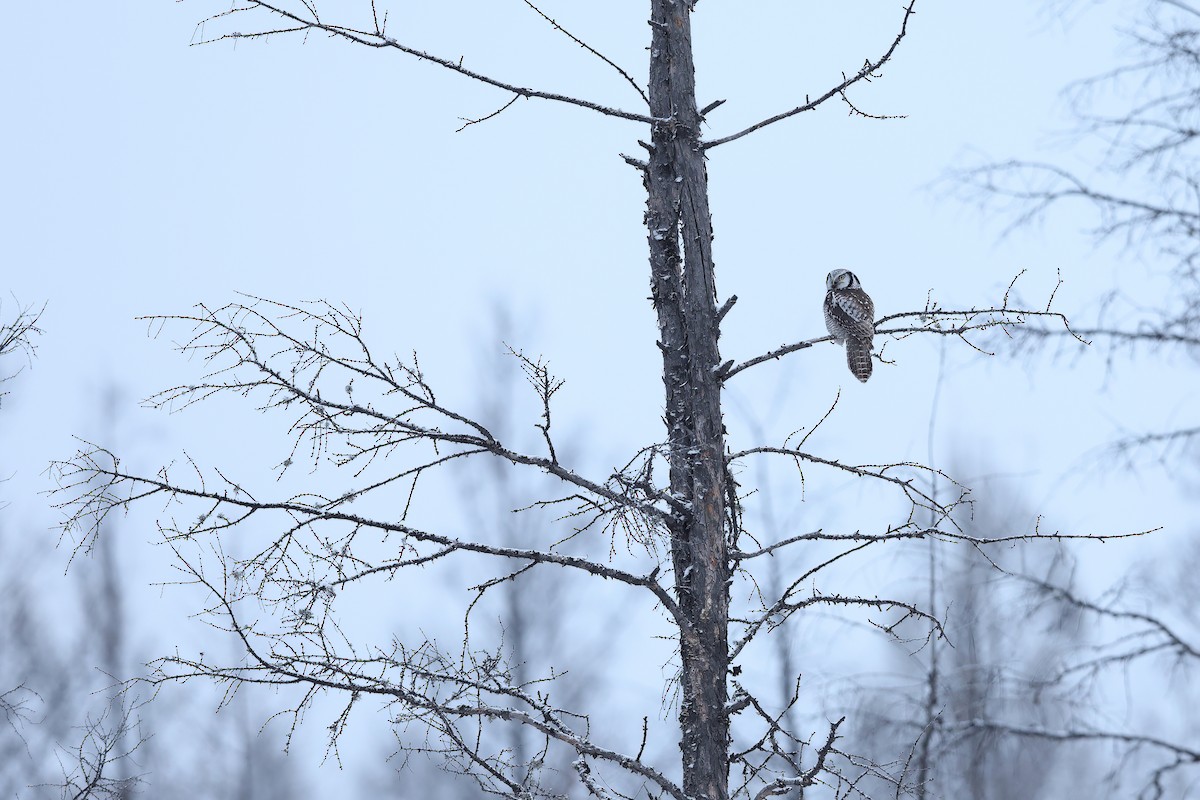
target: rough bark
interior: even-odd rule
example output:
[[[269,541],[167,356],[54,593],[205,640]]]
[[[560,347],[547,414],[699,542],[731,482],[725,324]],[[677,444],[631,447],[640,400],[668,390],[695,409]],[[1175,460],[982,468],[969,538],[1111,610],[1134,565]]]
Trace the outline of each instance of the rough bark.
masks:
[[[685,792],[689,797],[723,800],[728,796],[729,723],[726,715],[728,656],[728,561],[725,529],[726,507],[723,430],[720,401],[718,327],[706,166],[699,136],[701,118],[696,101],[689,4],[680,0],[652,0],[652,35],[649,98],[655,120],[647,175],[648,205],[646,219],[649,235],[652,293],[660,327],[672,493],[685,503],[670,519],[672,556],[681,615],[681,743]]]

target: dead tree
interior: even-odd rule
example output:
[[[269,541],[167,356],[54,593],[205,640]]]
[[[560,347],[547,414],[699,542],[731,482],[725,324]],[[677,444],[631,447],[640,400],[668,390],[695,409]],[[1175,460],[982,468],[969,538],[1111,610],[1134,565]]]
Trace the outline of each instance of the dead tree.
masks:
[[[903,619],[927,619],[936,636],[940,626],[931,612],[903,599],[817,590],[812,579],[827,568],[888,544],[936,536],[976,542],[952,524],[952,501],[936,502],[914,478],[930,471],[913,462],[854,465],[808,447],[809,438],[731,448],[723,424],[723,390],[740,372],[830,340],[820,335],[744,359],[723,360],[718,344],[721,322],[735,302],[718,296],[706,161],[727,144],[846,96],[858,83],[878,77],[908,34],[916,0],[898,10],[895,35],[839,81],[742,130],[705,139],[701,124],[718,103],[697,103],[691,25],[695,2],[650,0],[649,83],[644,89],[629,73],[528,2],[553,28],[614,69],[646,106],[630,111],[493,77],[394,36],[374,2],[366,28],[333,23],[309,0],[241,0],[203,27],[208,42],[316,34],[421,60],[510,95],[498,115],[522,99],[559,103],[626,121],[642,130],[642,157],[622,156],[644,180],[651,297],[658,320],[664,391],[664,440],[643,447],[609,475],[589,475],[556,449],[551,402],[561,383],[540,360],[517,356],[537,392],[542,448],[522,450],[468,414],[443,403],[418,358],[381,358],[357,314],[334,302],[292,305],[257,299],[157,319],[156,324],[192,328],[179,349],[204,359],[209,372],[195,383],[169,389],[148,401],[154,407],[180,409],[221,393],[255,398],[264,413],[290,415],[293,444],[278,468],[283,476],[303,453],[343,471],[327,481],[339,489],[279,496],[224,467],[207,467],[185,459],[151,475],[131,472],[103,447],[89,447],[56,467],[71,525],[86,548],[107,516],[150,501],[166,504],[159,525],[187,580],[209,593],[208,614],[243,645],[245,660],[227,665],[200,655],[174,654],[157,661],[156,682],[205,678],[235,687],[256,684],[297,688],[296,720],[321,696],[339,697],[344,711],[328,726],[335,745],[356,707],[375,697],[396,722],[426,731],[421,749],[501,797],[551,796],[539,776],[549,747],[568,751],[581,789],[598,798],[645,796],[684,799],[764,798],[823,784],[839,796],[852,795],[865,772],[889,781],[895,795],[911,789],[885,765],[870,763],[838,748],[840,719],[808,732],[788,730],[755,693],[731,680],[734,662],[753,644],[807,609],[864,613],[888,636]],[[552,569],[620,585],[659,614],[677,650],[679,760],[654,760],[646,746],[655,726],[638,713],[635,735],[594,729],[588,709],[562,707],[554,690],[557,671],[519,678],[503,647],[478,645],[472,613],[492,589],[532,570]],[[731,465],[755,458],[782,458],[798,467],[871,482],[904,498],[909,511],[883,530],[808,531],[764,543],[746,531]],[[353,642],[335,613],[342,592],[465,557],[489,565],[493,576],[473,587],[459,644],[448,649],[429,638],[366,644]],[[450,534],[413,521],[413,500],[422,477],[480,459],[542,472],[561,488],[524,513],[558,510],[558,519],[542,519],[538,546],[513,546],[486,529]],[[875,323],[880,339],[901,340],[919,333],[954,337],[970,344],[976,332],[1044,319],[1066,324],[1056,311],[1012,307],[1006,297],[990,307],[948,311],[936,305],[885,316]],[[732,611],[731,586],[750,594],[756,565],[785,548],[818,545],[835,551],[781,582],[778,593]],[[233,529],[273,531],[250,556],[235,558],[222,547],[222,537]],[[496,728],[524,725],[539,742],[520,764]],[[746,720],[738,742],[730,733],[735,715]],[[564,552],[565,537],[587,553]]]

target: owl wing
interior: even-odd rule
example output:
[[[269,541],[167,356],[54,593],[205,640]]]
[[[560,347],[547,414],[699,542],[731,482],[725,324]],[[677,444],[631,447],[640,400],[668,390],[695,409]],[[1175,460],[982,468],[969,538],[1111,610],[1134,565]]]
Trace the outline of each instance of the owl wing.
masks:
[[[862,289],[852,288],[832,291],[826,296],[825,310],[827,319],[847,336],[860,341],[869,347],[874,337],[874,307],[871,299]]]

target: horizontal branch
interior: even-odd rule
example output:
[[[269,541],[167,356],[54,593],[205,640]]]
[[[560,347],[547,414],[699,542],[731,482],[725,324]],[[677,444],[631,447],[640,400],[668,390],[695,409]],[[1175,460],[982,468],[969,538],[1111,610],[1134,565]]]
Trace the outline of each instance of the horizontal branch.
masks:
[[[834,340],[831,335],[802,341],[791,344],[783,345],[773,350],[740,363],[730,362],[722,368],[721,380],[725,381],[744,370],[770,360],[777,360],[788,354],[811,347],[816,344]]]
[[[855,546],[837,553],[812,567],[793,580],[773,604],[751,618],[741,621],[746,627],[745,634],[730,647],[730,661],[736,658],[761,630],[774,628],[793,612],[814,604],[854,605],[875,607],[890,606],[906,609],[908,615],[927,619],[939,635],[944,635],[939,620],[903,601],[882,600],[877,598],[843,597],[817,594],[799,601],[790,600],[791,596],[818,572],[873,545],[888,541],[917,540],[929,537],[963,543],[977,548],[1019,542],[1085,540],[1103,543],[1108,541],[1146,536],[1158,529],[1112,534],[1103,533],[1077,534],[1040,531],[1040,519],[1033,533],[984,537],[933,528],[913,528],[909,525],[880,534],[866,534],[857,531],[849,534],[832,534],[821,531],[809,532],[789,537],[751,553],[732,551],[731,560],[740,561],[771,553],[784,547],[806,541],[853,542]],[[1134,619],[1156,627],[1182,655],[1200,656],[1164,625],[1148,616],[1127,612],[1110,611],[1073,598],[1080,607],[1117,618]],[[1043,590],[1064,593],[1064,599],[1071,597],[1063,590],[1045,583]],[[1038,580],[1017,574],[1022,580],[1041,585]],[[884,630],[890,632],[894,625]]]
[[[755,551],[749,552],[735,550],[730,552],[730,558],[737,561],[742,561],[773,553],[778,550],[793,544],[804,541],[840,541],[869,542],[909,539],[922,539],[932,534],[940,534],[940,531],[920,530],[897,530],[882,534],[866,534],[859,532],[847,534],[832,534],[820,530],[791,536]]]
[[[1067,589],[1027,575],[1015,574],[1018,579],[1033,586],[1039,591],[1078,609],[1115,620],[1140,623],[1148,627],[1151,632],[1161,636],[1169,647],[1182,656],[1195,659],[1200,667],[1200,649],[1186,641],[1160,619],[1145,613],[1103,606],[1075,595]]]
[[[944,516],[948,515],[951,506],[938,503],[935,498],[914,486],[912,478],[906,479],[887,474],[887,472],[902,469],[911,469],[933,474],[955,484],[954,480],[941,471],[912,462],[902,462],[881,465],[875,464],[851,465],[803,452],[797,449],[782,447],[760,446],[729,454],[729,460],[734,461],[750,455],[761,454],[782,455],[810,463],[829,467],[861,477],[874,478],[900,487],[907,498],[917,506],[925,508]]]
[[[880,611],[893,609],[904,612],[902,618],[886,626],[877,626],[883,631],[894,636],[894,631],[903,621],[913,617],[925,620],[930,624],[928,635],[945,638],[945,632],[939,619],[906,601],[892,599],[820,594],[815,591],[810,596],[795,600],[791,599],[793,595],[809,577],[829,564],[862,550],[875,542],[865,542],[850,550],[842,552],[793,581],[771,607],[763,609],[752,620],[743,620],[747,631],[730,647],[729,658],[731,662],[738,657],[745,648],[764,628],[772,630],[785,622],[795,612],[818,605],[873,608]]]
[[[913,334],[923,333],[959,337],[972,348],[988,354],[966,338],[966,334],[996,328],[1005,329],[1025,324],[1030,318],[1051,318],[1061,323],[1066,334],[1087,345],[1070,327],[1064,314],[1048,310],[1010,308],[1006,303],[998,307],[945,310],[931,306],[919,311],[901,312],[885,316],[875,322],[875,334],[904,338]],[[833,341],[833,337],[828,335],[785,345],[739,363],[727,365],[722,371],[721,379],[726,382],[735,375],[758,364],[777,359],[819,343]],[[916,320],[921,324],[886,327],[887,324],[903,320]],[[951,324],[956,320],[961,320],[960,324]]]
[[[1027,205],[1026,209],[1015,217],[1008,229],[1026,224],[1038,218],[1051,206],[1063,200],[1078,199],[1096,204],[1104,215],[1095,232],[1103,236],[1140,225],[1166,224],[1166,228],[1186,238],[1194,238],[1200,230],[1200,213],[1192,206],[1171,205],[1137,197],[1121,195],[1097,188],[1071,172],[1056,165],[1043,162],[1011,160],[1006,162],[965,170],[956,175],[959,180],[978,190]],[[1005,179],[1006,176],[1018,176],[1023,179],[1019,184]],[[1031,181],[1035,175],[1045,179],[1038,183]]]
[[[73,461],[52,463],[51,470],[59,484],[58,492],[79,492],[56,506],[70,514],[65,526],[80,530],[83,542],[95,538],[107,515],[118,508],[127,510],[133,502],[158,495],[205,500],[214,503],[213,516],[222,506],[244,511],[238,522],[243,523],[257,513],[280,511],[299,519],[296,529],[319,521],[344,523],[360,528],[400,535],[451,550],[562,566],[648,590],[658,599],[677,622],[685,625],[685,618],[669,593],[657,580],[658,569],[643,577],[597,562],[574,556],[537,550],[491,545],[480,542],[462,540],[421,530],[405,524],[372,519],[338,510],[291,501],[268,502],[203,488],[194,488],[171,483],[166,477],[150,478],[120,471],[115,456],[99,447],[78,454]],[[99,456],[111,460],[112,466],[100,464]]]
[[[1187,445],[1193,442],[1200,441],[1200,427],[1190,427],[1170,431],[1146,433],[1125,437],[1113,443],[1109,449],[1115,452],[1129,454],[1141,448],[1149,448],[1156,445],[1162,445],[1166,451],[1175,445]]]
[[[270,400],[261,410],[302,406],[309,412],[291,426],[296,433],[324,439],[336,433],[347,438],[366,438],[372,446],[359,445],[339,462],[340,466],[410,441],[424,441],[433,445],[452,444],[491,454],[516,465],[533,466],[618,507],[633,509],[657,523],[666,522],[669,512],[654,505],[657,501],[677,506],[673,499],[639,484],[636,493],[615,490],[576,473],[553,457],[530,456],[506,447],[484,425],[439,403],[414,357],[412,365],[377,361],[362,336],[362,319],[327,303],[315,303],[316,310],[253,297],[254,305],[230,304],[213,311],[200,304],[200,314],[143,317],[151,323],[186,322],[194,325],[194,335],[177,349],[186,354],[200,353],[208,363],[227,357],[232,363],[214,367],[206,382],[167,389],[146,401],[154,408],[181,403],[183,408],[218,393],[268,392]],[[332,337],[348,340],[358,353],[352,356],[337,356],[328,343],[298,338],[262,312],[259,305],[277,311],[284,319],[298,318]],[[399,413],[389,413],[353,397],[355,379],[381,386],[380,401],[398,396],[411,404]],[[319,377],[332,382],[332,368],[346,371],[345,400],[336,400],[316,383]],[[466,428],[458,433],[412,420],[419,411]],[[259,340],[280,345],[274,352],[263,353]],[[245,379],[237,375],[241,366],[256,373]]]
[[[676,800],[689,800],[681,789],[661,773],[638,759],[595,744],[585,735],[580,735],[559,719],[560,711],[550,706],[543,695],[532,696],[521,687],[499,682],[494,673],[495,662],[488,660],[481,665],[482,679],[472,678],[469,672],[446,673],[428,666],[439,663],[439,656],[427,656],[425,647],[404,655],[400,661],[389,663],[409,677],[408,686],[353,667],[359,659],[340,659],[323,650],[315,661],[309,660],[293,648],[273,648],[267,657],[255,645],[252,636],[264,636],[240,621],[224,587],[218,587],[176,550],[176,554],[193,579],[212,593],[224,618],[243,646],[249,662],[236,667],[222,668],[175,657],[160,660],[157,676],[149,679],[152,683],[198,677],[237,682],[284,685],[304,684],[314,689],[338,691],[354,697],[361,695],[392,698],[411,710],[425,713],[421,721],[447,733],[460,751],[474,755],[450,726],[450,720],[484,719],[522,724],[572,748],[578,755],[605,760],[647,780]],[[525,704],[538,713],[532,714],[514,708],[489,705],[483,695],[494,695]],[[169,664],[189,670],[181,674],[162,671]],[[447,693],[437,691],[444,684],[453,688]],[[472,703],[459,702],[464,697],[474,698]],[[430,690],[420,692],[418,681]],[[488,765],[477,756],[472,761]]]
[[[291,27],[274,29],[251,33],[231,32],[209,39],[202,40],[199,44],[209,44],[217,41],[262,38],[290,33],[303,33],[318,31],[358,44],[379,49],[392,49],[439,66],[475,81],[525,97],[558,102],[588,109],[604,115],[649,124],[656,122],[653,117],[606,106],[584,99],[512,84],[466,68],[461,59],[456,61],[440,57],[402,43],[387,34],[377,21],[375,30],[365,30],[322,22],[315,14],[309,19],[263,0],[238,0],[246,4],[210,17],[206,22],[232,14],[258,9],[272,13],[295,24]]]
[[[1045,533],[1038,530],[1032,533],[989,537],[974,536],[958,531],[951,531],[933,528],[900,528],[877,534],[864,533],[860,531],[849,533],[830,533],[820,530],[790,536],[755,551],[746,552],[737,550],[730,551],[730,558],[736,562],[768,555],[791,545],[807,541],[830,542],[877,542],[907,540],[919,540],[930,537],[961,542],[976,546],[982,546],[1027,541],[1047,540],[1051,541],[1086,540],[1102,543],[1112,540],[1142,537],[1159,531],[1159,528],[1123,533],[1112,533],[1074,534],[1057,532]]]
[[[1200,764],[1200,750],[1189,748],[1154,736],[1113,731],[1105,731],[1085,729],[1075,730],[1069,729],[1055,730],[1021,726],[986,720],[972,720],[957,724],[943,723],[942,730],[947,733],[977,731],[1013,735],[1022,737],[1062,742],[1081,741],[1106,741],[1138,746],[1148,746],[1167,751],[1187,761]]]
[[[1188,347],[1200,347],[1200,335],[1157,329],[1152,327],[1140,330],[1125,330],[1113,328],[1073,328],[1068,331],[1030,327],[1022,330],[1021,334],[1027,336],[1049,338],[1070,335],[1090,341],[1097,339],[1107,339],[1123,343],[1176,344]]]

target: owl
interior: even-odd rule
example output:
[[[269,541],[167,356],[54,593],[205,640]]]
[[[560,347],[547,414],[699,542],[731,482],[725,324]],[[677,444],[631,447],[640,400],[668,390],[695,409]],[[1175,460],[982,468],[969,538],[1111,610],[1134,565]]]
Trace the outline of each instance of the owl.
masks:
[[[835,269],[828,274],[826,280],[827,293],[824,302],[824,313],[827,329],[835,341],[845,345],[849,369],[858,380],[865,383],[872,374],[872,359],[871,354],[874,331],[874,309],[873,302],[863,289],[856,275],[847,269]]]

